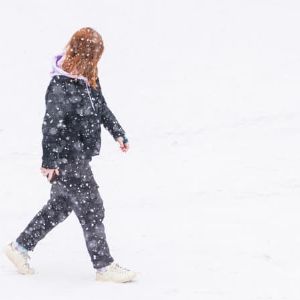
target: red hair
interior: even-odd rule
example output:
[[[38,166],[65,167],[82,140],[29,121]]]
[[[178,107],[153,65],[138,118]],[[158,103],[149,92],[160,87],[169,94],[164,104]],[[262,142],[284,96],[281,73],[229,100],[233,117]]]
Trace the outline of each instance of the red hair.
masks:
[[[96,89],[97,85],[96,81],[98,77],[98,70],[97,65],[100,58],[103,52],[104,48],[103,41],[101,35],[97,31],[90,27],[84,27],[74,33],[65,48],[65,57],[61,67],[65,71],[72,74],[77,75],[81,75],[87,78],[89,83],[92,87]]]

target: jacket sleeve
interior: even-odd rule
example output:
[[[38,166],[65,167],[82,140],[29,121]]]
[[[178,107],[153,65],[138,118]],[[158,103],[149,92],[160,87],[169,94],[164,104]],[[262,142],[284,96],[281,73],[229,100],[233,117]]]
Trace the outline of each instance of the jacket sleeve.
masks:
[[[42,148],[43,152],[42,159],[42,167],[47,168],[53,169],[58,167],[58,157],[59,149],[61,138],[61,130],[65,127],[64,120],[65,115],[66,111],[64,106],[65,98],[65,91],[64,87],[62,83],[58,83],[55,79],[52,79],[49,84],[45,96],[46,111],[43,119],[42,130],[43,137],[42,140]]]
[[[103,124],[104,128],[108,130],[115,140],[119,137],[123,137],[123,140],[128,141],[127,137],[126,139],[126,134],[124,130],[120,124],[119,123],[117,119],[108,106],[101,92],[102,103],[101,120],[101,124]]]

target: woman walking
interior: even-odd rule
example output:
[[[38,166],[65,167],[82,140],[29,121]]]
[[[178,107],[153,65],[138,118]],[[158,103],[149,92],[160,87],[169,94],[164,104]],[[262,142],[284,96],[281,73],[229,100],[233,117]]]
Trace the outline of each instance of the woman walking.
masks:
[[[120,266],[111,256],[107,242],[103,223],[104,213],[103,201],[98,190],[99,186],[95,180],[90,165],[93,156],[99,155],[101,146],[101,123],[108,130],[123,152],[128,152],[129,144],[125,132],[108,106],[103,96],[98,76],[97,64],[100,59],[104,49],[102,38],[98,32],[88,26],[75,32],[62,52],[54,57],[52,76],[45,95],[46,109],[42,126],[43,137],[42,142],[43,154],[42,158],[41,171],[51,184],[50,198],[15,240],[8,244],[5,248],[6,255],[14,264],[21,274],[33,274],[34,270],[29,264],[30,257],[27,251],[33,251],[38,242],[58,224],[67,218],[72,211],[74,211],[82,227],[87,248],[93,266],[96,271],[96,280],[103,281],[126,282],[131,281],[136,277],[136,273]]]

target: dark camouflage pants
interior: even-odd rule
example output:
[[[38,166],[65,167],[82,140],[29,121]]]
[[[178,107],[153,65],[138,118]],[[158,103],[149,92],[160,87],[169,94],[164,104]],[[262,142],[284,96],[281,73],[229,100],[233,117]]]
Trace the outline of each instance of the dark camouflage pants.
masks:
[[[105,230],[103,223],[104,211],[103,202],[98,189],[99,187],[95,180],[88,160],[84,159],[65,164],[59,165],[60,173],[51,186],[50,199],[35,216],[16,240],[21,245],[25,248],[32,251],[38,242],[51,230],[58,224],[66,219],[72,211],[74,211],[82,227],[87,248],[94,268],[97,269],[105,266],[113,261],[106,239]]]

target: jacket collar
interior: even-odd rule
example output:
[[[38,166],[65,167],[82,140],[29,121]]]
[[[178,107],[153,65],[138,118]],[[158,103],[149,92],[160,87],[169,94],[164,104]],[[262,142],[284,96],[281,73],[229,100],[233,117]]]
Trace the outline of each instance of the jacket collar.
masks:
[[[67,76],[71,78],[79,79],[83,79],[86,83],[88,83],[88,79],[84,76],[80,75],[74,75],[69,73],[65,71],[61,68],[61,64],[63,60],[65,52],[63,52],[54,56],[52,62],[52,71],[50,72],[50,76],[52,77],[56,75],[62,75]]]

